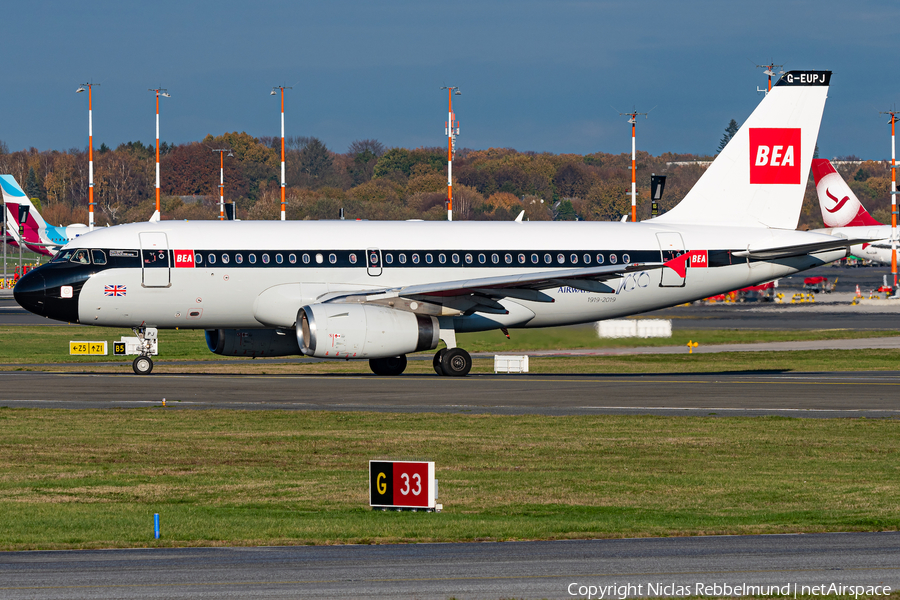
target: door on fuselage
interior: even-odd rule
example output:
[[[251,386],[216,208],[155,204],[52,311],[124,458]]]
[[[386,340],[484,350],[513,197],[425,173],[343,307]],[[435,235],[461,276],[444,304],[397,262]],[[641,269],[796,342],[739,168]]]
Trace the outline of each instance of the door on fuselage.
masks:
[[[661,256],[661,261],[664,263],[686,253],[684,242],[679,232],[663,232],[656,234],[660,246]],[[683,277],[670,267],[663,267],[661,278],[660,287],[683,287],[685,284],[685,277]]]
[[[162,232],[140,232],[141,252],[142,280],[143,287],[170,287],[170,261],[166,234]]]
[[[371,248],[366,251],[367,259],[367,271],[370,276],[380,276],[382,272],[382,254],[380,249]]]

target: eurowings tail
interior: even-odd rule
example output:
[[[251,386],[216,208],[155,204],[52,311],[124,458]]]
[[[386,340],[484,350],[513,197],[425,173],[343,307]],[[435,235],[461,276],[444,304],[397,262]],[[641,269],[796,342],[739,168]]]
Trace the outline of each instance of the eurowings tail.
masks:
[[[46,229],[47,225],[45,221],[16,180],[14,176],[6,174],[7,175],[0,175],[0,188],[2,188],[3,199],[8,205],[12,204],[21,205],[29,207],[28,215],[28,219],[25,224],[26,230],[33,230],[38,231],[42,229]],[[26,237],[26,243],[30,240]],[[16,211],[10,211],[15,214]]]
[[[831,71],[792,71],[783,75],[682,201],[667,213],[651,220],[663,223],[752,226],[786,229],[796,229],[831,77]]]
[[[839,227],[870,226],[883,225],[879,221],[875,220],[862,205],[857,197],[841,176],[836,171],[830,161],[825,159],[814,159],[811,164],[824,225],[829,228]]]

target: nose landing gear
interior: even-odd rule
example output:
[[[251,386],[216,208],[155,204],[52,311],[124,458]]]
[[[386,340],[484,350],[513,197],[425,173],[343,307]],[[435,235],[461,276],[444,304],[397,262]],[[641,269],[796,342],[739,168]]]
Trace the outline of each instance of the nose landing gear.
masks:
[[[151,328],[141,325],[132,329],[139,342],[139,355],[133,360],[133,371],[139,375],[147,375],[151,373],[153,368],[153,362],[150,356],[153,350],[153,346],[159,336],[156,328]]]

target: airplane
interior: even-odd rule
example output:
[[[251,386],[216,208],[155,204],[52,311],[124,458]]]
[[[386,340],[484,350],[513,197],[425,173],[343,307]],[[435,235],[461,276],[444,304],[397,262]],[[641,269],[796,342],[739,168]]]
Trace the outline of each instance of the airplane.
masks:
[[[818,231],[831,235],[850,237],[865,237],[875,241],[861,243],[851,247],[852,255],[888,265],[892,264],[891,226],[882,224],[871,216],[848,185],[827,159],[813,159],[812,168],[823,221],[826,227]]]
[[[0,175],[0,186],[7,209],[7,223],[10,228],[9,243],[14,246],[18,246],[19,235],[13,235],[13,231],[20,222],[18,218],[20,214],[26,214],[24,210],[17,207],[26,207],[27,211],[21,235],[21,240],[25,248],[33,252],[47,256],[54,256],[61,247],[88,231],[87,226],[82,224],[74,224],[67,226],[51,226],[43,218],[17,182],[13,175]]]
[[[830,71],[792,71],[783,75],[684,199],[666,214],[641,222],[580,222],[172,221],[127,224],[98,230],[70,242],[48,263],[23,276],[14,289],[15,300],[31,312],[57,320],[107,327],[131,327],[142,347],[132,366],[137,375],[153,371],[149,350],[160,329],[203,328],[210,351],[225,356],[307,356],[338,360],[367,359],[375,375],[400,375],[406,367],[408,353],[438,349],[432,363],[438,376],[466,376],[472,366],[471,355],[455,343],[458,332],[570,325],[642,313],[765,282],[840,259],[856,240],[796,230],[831,75]]]

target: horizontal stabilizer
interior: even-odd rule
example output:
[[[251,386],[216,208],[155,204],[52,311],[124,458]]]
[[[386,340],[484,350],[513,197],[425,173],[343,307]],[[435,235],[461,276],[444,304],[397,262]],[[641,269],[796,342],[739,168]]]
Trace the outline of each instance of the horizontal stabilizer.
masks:
[[[732,256],[744,258],[750,258],[764,260],[802,256],[822,252],[840,249],[846,249],[847,253],[852,245],[860,244],[866,242],[875,241],[868,239],[850,239],[834,238],[836,239],[820,242],[772,248],[756,249],[749,249],[742,251],[734,252]]]

